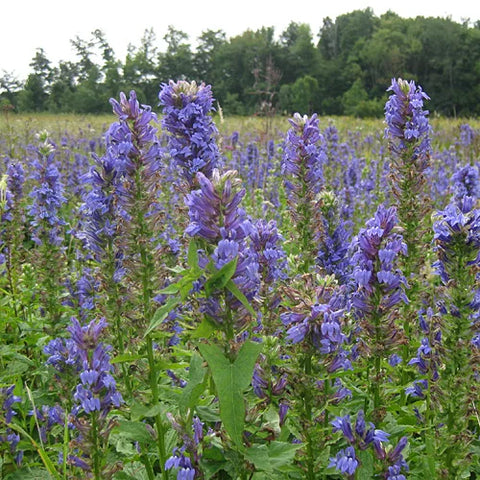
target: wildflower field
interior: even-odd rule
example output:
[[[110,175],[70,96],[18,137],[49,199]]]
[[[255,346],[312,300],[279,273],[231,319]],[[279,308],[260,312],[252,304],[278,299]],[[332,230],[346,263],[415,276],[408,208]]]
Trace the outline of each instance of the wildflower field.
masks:
[[[1,120],[0,139],[0,476],[2,480],[65,479],[167,480],[222,479],[480,479],[480,121],[430,119],[427,94],[417,84],[399,79],[386,86],[385,121],[368,122],[300,115],[278,119],[266,130],[262,119],[231,123],[216,112],[212,87],[183,81],[161,84],[158,106],[140,105],[133,91],[111,100],[114,115],[92,123],[45,117],[20,123],[15,116]]]

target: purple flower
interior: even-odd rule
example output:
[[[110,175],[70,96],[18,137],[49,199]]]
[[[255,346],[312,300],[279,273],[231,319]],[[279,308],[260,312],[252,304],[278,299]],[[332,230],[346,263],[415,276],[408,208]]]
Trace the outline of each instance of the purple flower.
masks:
[[[377,210],[374,217],[367,221],[366,227],[361,229],[352,242],[352,263],[353,267],[352,279],[357,288],[351,300],[359,316],[364,316],[379,307],[371,302],[378,301],[376,296],[380,295],[380,306],[385,312],[401,301],[408,302],[404,290],[407,285],[406,280],[397,266],[400,255],[407,255],[406,246],[401,235],[392,231],[397,222],[396,208],[392,207],[388,208],[381,204]]]
[[[455,273],[455,258],[459,256],[458,248],[462,249],[462,256],[466,261],[465,267],[479,263],[480,239],[480,209],[474,208],[476,202],[472,197],[464,196],[458,204],[452,203],[447,206],[443,211],[437,212],[437,219],[434,223],[433,227],[434,233],[434,238],[438,260],[433,265],[443,281],[446,285]]]
[[[252,246],[258,257],[259,272],[264,283],[270,285],[279,280],[287,278],[286,272],[287,266],[286,255],[282,247],[283,237],[278,231],[276,222],[273,219],[268,222],[264,220],[257,220],[252,222],[249,235],[251,240]]]
[[[331,295],[327,303],[317,303],[311,306],[309,311],[290,311],[282,313],[280,317],[282,322],[287,329],[287,338],[293,343],[299,343],[305,341],[317,348],[320,353],[329,357],[326,363],[328,371],[332,372],[340,368],[349,369],[351,366],[345,351],[343,350],[342,345],[346,342],[346,338],[342,331],[340,322],[344,314],[344,309],[340,307],[340,300],[343,290],[339,288],[339,291]]]
[[[337,453],[336,457],[330,458],[329,468],[334,467],[339,471],[344,474],[350,475],[354,475],[355,472],[359,464],[358,460],[356,458],[355,449],[351,446],[341,450]]]
[[[185,231],[188,235],[202,239],[206,241],[207,252],[202,253],[202,261],[205,266],[211,260],[217,270],[237,258],[236,268],[232,280],[249,302],[254,299],[260,287],[258,256],[250,245],[249,236],[251,229],[251,223],[246,219],[245,212],[239,205],[245,193],[244,189],[239,188],[241,183],[236,171],[228,171],[222,174],[215,168],[210,179],[200,172],[196,173],[200,189],[193,191],[186,195],[185,203],[189,208],[190,223]],[[203,303],[204,312],[222,324],[223,309],[220,305],[220,300],[217,295],[210,295]],[[240,312],[240,316],[245,317],[241,303],[228,292],[227,296],[229,304],[235,311]]]
[[[195,183],[197,172],[201,172],[208,178],[212,175],[213,169],[217,166],[219,154],[215,139],[219,133],[210,115],[213,108],[213,98],[210,85],[203,84],[198,85],[194,82],[181,81],[175,82],[171,81],[167,84],[163,84],[159,95],[160,103],[163,107],[162,127],[170,134],[168,138],[170,154],[177,166],[181,169],[183,176],[191,189]]]
[[[32,218],[31,222],[33,229],[33,240],[40,245],[46,243],[51,245],[60,246],[63,241],[63,235],[62,228],[66,223],[60,215],[60,210],[62,206],[66,201],[64,194],[64,188],[57,165],[55,161],[55,150],[47,155],[43,154],[39,150],[36,157],[32,159],[32,174],[35,184],[30,193],[30,195],[33,199],[28,211]]]
[[[467,196],[479,199],[480,195],[480,181],[478,167],[476,166],[466,165],[455,172],[452,177],[454,194],[454,200],[459,203],[466,196]]]
[[[167,459],[165,465],[165,469],[169,470],[174,468],[177,469],[177,480],[193,480],[195,476],[195,470],[192,466],[190,458],[185,456],[177,449],[175,449],[174,455]]]
[[[15,388],[15,384],[8,387],[4,387],[0,388],[0,396],[1,408],[0,413],[4,419],[7,424],[11,422],[16,413],[12,408],[15,403],[21,403],[21,398],[13,394]]]
[[[406,151],[413,145],[414,148],[412,160],[416,160],[424,158],[426,168],[426,161],[431,149],[429,136],[430,128],[427,116],[429,112],[423,109],[424,100],[429,100],[428,95],[422,91],[421,87],[416,85],[414,81],[409,82],[401,79],[392,79],[391,86],[386,90],[393,92],[385,106],[385,116],[387,127],[385,131],[385,135],[390,141],[390,149],[400,155]]]
[[[343,417],[336,417],[331,423],[333,426],[333,432],[341,431],[344,436],[349,442],[353,443],[355,442],[355,438],[353,434],[352,427],[350,420],[350,415],[347,415]]]
[[[14,198],[17,203],[22,197],[23,195],[23,187],[25,180],[24,169],[21,163],[9,163],[7,169],[7,174],[8,176],[7,181],[7,185],[8,189]]]

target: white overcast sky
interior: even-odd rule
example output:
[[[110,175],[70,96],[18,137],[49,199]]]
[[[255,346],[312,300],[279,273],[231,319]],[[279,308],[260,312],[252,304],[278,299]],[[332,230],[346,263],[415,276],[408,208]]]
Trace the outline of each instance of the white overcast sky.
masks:
[[[144,31],[149,28],[154,29],[160,51],[164,51],[163,37],[169,25],[188,34],[190,42],[194,47],[197,38],[204,30],[223,30],[228,38],[242,33],[249,29],[255,30],[262,27],[274,27],[276,36],[280,35],[292,21],[310,24],[315,42],[324,18],[329,17],[333,20],[339,15],[370,7],[377,17],[390,9],[404,18],[420,16],[449,17],[458,22],[468,19],[475,21],[480,20],[480,2],[476,0],[327,0],[240,0],[235,2],[228,0],[79,0],[0,0],[0,76],[5,70],[23,80],[30,71],[29,64],[37,48],[42,47],[54,66],[61,60],[75,59],[70,40],[77,36],[88,41],[94,29],[101,29],[120,60],[124,60],[128,43],[139,46]]]

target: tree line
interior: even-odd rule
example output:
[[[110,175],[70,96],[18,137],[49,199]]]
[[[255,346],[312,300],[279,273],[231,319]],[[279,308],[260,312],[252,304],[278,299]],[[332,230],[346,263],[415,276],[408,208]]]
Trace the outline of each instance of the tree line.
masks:
[[[229,39],[222,30],[206,30],[200,36],[194,49],[187,34],[170,26],[163,37],[166,47],[160,51],[154,29],[146,29],[139,46],[129,45],[124,61],[119,60],[102,30],[95,30],[87,40],[76,36],[71,42],[76,58],[53,65],[42,48],[38,48],[30,64],[31,71],[24,82],[4,71],[0,79],[0,104],[4,110],[14,109],[19,112],[57,112],[98,113],[110,111],[109,98],[118,96],[120,91],[136,90],[139,100],[155,107],[161,83],[179,79],[194,80],[212,85],[216,100],[225,113],[243,115],[300,112],[304,114],[347,115],[362,117],[381,116],[391,78],[414,79],[432,97],[428,105],[431,111],[447,116],[480,116],[480,20],[456,22],[450,18],[430,17],[403,18],[391,11],[377,17],[368,7],[338,16],[334,21],[327,16],[315,37],[309,24],[292,22],[277,38],[273,27],[250,30]]]

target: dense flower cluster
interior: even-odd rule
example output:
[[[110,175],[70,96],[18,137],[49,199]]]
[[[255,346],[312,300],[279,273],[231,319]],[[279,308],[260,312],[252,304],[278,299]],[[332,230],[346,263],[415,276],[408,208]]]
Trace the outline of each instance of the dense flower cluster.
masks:
[[[15,385],[0,388],[0,426],[7,425],[7,428],[0,430],[0,453],[2,445],[3,444],[7,445],[8,450],[15,460],[18,466],[21,462],[23,457],[23,451],[17,451],[17,447],[20,441],[20,435],[8,427],[16,413],[13,408],[13,404],[21,402],[21,398],[13,393]]]
[[[466,165],[457,170],[452,177],[454,196],[455,201],[459,204],[464,196],[472,197],[476,199],[480,198],[480,178],[479,171],[477,166]]]
[[[367,221],[366,227],[361,229],[352,242],[352,261],[353,267],[352,278],[356,287],[356,291],[353,295],[352,300],[353,307],[360,316],[367,315],[375,311],[380,313],[386,312],[401,301],[408,302],[404,291],[407,285],[406,280],[398,266],[398,256],[407,254],[406,246],[400,233],[395,233],[394,228],[397,223],[396,209],[392,207],[388,208],[380,204],[373,218]]]
[[[232,279],[237,286],[249,301],[253,300],[258,291],[260,284],[258,257],[250,245],[249,238],[251,223],[247,220],[244,210],[239,206],[246,190],[240,188],[241,182],[235,171],[228,171],[222,174],[215,168],[210,179],[200,172],[196,174],[200,188],[191,192],[186,195],[185,202],[189,209],[190,222],[185,231],[189,236],[201,238],[206,241],[207,249],[213,249],[210,254],[210,259],[204,258],[203,263],[212,261],[217,270],[237,258],[236,269]],[[206,312],[221,323],[222,309],[217,297],[211,296],[206,301]],[[239,302],[231,298],[231,306],[240,307]]]
[[[301,191],[303,183],[309,190],[315,194],[319,192],[322,186],[323,180],[323,164],[325,163],[327,156],[324,148],[320,148],[319,142],[324,140],[319,128],[319,121],[316,113],[310,117],[295,113],[292,119],[289,120],[291,127],[287,134],[285,141],[285,148],[282,166],[282,173],[293,178],[291,182],[287,183],[287,187],[292,195],[296,198],[306,192]],[[297,182],[293,183],[294,179],[300,180],[301,183]]]
[[[331,423],[333,427],[333,432],[341,432],[350,445],[346,449],[342,450],[334,457],[330,459],[330,467],[334,467],[341,472],[349,475],[353,475],[360,463],[356,456],[355,448],[361,450],[365,450],[371,446],[377,459],[381,461],[385,472],[385,477],[393,480],[395,474],[400,476],[402,471],[408,471],[408,466],[403,457],[402,452],[407,444],[407,437],[402,437],[394,448],[387,451],[383,445],[388,440],[390,435],[384,431],[376,428],[374,424],[370,422],[367,427],[363,410],[360,410],[357,414],[354,426],[352,426],[350,415],[335,418]]]
[[[122,165],[113,154],[114,149],[107,145],[106,153],[103,157],[93,156],[95,164],[84,177],[84,181],[91,187],[85,195],[81,210],[84,217],[82,229],[77,236],[85,240],[87,249],[91,251],[96,259],[100,260],[104,254],[108,244],[114,239],[117,233],[118,216],[122,214],[121,205],[121,198],[120,194],[122,183]],[[121,270],[117,268],[117,280],[122,277]]]
[[[342,331],[341,321],[345,313],[343,295],[343,290],[334,293],[323,303],[314,303],[308,311],[299,311],[295,310],[286,312],[281,314],[281,320],[283,324],[287,329],[287,338],[293,343],[307,342],[312,345],[322,354],[326,356],[325,363],[329,372],[334,372],[341,368],[347,370],[352,368],[350,361],[346,352],[343,347],[347,340],[345,335]]]
[[[438,273],[445,284],[457,275],[455,258],[461,248],[462,258],[467,260],[466,266],[471,266],[479,262],[478,254],[480,247],[480,210],[475,208],[476,200],[474,197],[464,196],[459,203],[450,203],[443,211],[437,212],[437,219],[434,224],[434,238],[438,259],[434,265]]]
[[[290,214],[296,226],[297,240],[299,247],[299,254],[302,264],[301,269],[305,274],[315,265],[315,258],[317,226],[322,223],[316,219],[317,211],[317,196],[324,184],[323,170],[327,157],[327,149],[319,128],[319,121],[316,113],[310,117],[296,113],[289,121],[291,126],[286,135],[281,169],[281,173],[285,176],[284,180]]]
[[[210,85],[192,83],[183,80],[176,82],[171,81],[167,84],[163,84],[159,95],[160,103],[163,107],[162,127],[171,134],[168,140],[170,153],[176,165],[180,167],[184,178],[190,187],[194,186],[197,172],[202,172],[208,179],[217,166],[219,155],[216,139],[218,132],[210,114],[213,109],[213,97]]]
[[[64,194],[64,187],[60,177],[60,173],[55,158],[55,151],[52,150],[48,153],[41,148],[37,151],[37,155],[32,160],[32,176],[35,181],[35,185],[31,191],[30,195],[33,199],[28,211],[32,218],[31,222],[33,229],[33,239],[38,245],[46,243],[50,245],[60,246],[63,241],[63,233],[62,228],[65,224],[64,218],[61,218],[60,210],[62,206],[66,201]]]
[[[112,347],[103,344],[100,340],[103,331],[107,325],[105,319],[91,321],[88,325],[81,326],[77,319],[71,318],[71,324],[67,329],[71,337],[67,339],[54,339],[45,347],[45,351],[48,355],[47,364],[54,366],[58,373],[59,377],[63,377],[69,371],[76,374],[77,383],[73,396],[74,406],[70,413],[69,420],[76,432],[76,436],[72,442],[75,447],[75,452],[69,455],[67,461],[71,464],[79,467],[86,471],[92,471],[92,465],[91,448],[98,443],[97,437],[103,432],[107,438],[109,429],[107,416],[114,407],[120,407],[123,402],[122,396],[116,387],[116,382],[112,375],[113,371],[109,353]]]
[[[350,238],[352,226],[350,221],[344,221],[341,217],[339,209],[338,199],[332,193],[326,190],[319,195],[319,203],[318,207],[321,213],[321,226],[318,230],[317,239],[319,245],[319,249],[317,259],[317,263],[327,274],[336,276],[340,283],[346,283],[349,276],[349,265],[350,261],[347,255],[350,244]]]
[[[252,222],[249,234],[252,243],[252,247],[257,254],[260,273],[263,282],[267,285],[271,285],[278,281],[287,278],[287,269],[286,254],[282,247],[283,238],[278,230],[276,222],[273,220],[267,221],[260,219]]]
[[[414,161],[423,157],[426,161],[430,151],[430,127],[428,119],[428,111],[424,109],[424,100],[429,100],[428,95],[423,91],[421,87],[416,85],[414,81],[408,81],[401,79],[392,79],[391,86],[386,90],[393,92],[385,106],[385,117],[387,125],[385,132],[385,136],[390,140],[390,147],[395,153],[400,154],[404,151],[409,149],[412,144],[415,146],[412,158]]]
[[[157,129],[152,126],[152,122],[158,122],[157,117],[148,105],[140,105],[137,99],[135,91],[131,91],[128,100],[124,93],[120,92],[120,102],[112,98],[110,102],[114,112],[120,120],[112,124],[106,134],[107,154],[115,160],[115,167],[119,172],[131,175],[139,167],[138,162],[144,167],[146,176],[152,175],[161,168],[161,149],[156,135]]]

